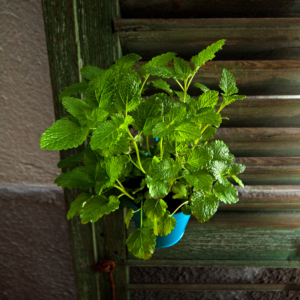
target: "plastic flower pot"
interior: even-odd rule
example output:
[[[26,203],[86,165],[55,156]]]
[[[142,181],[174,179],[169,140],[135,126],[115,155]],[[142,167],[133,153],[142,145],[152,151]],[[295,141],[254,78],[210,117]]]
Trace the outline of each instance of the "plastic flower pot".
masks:
[[[169,234],[165,236],[157,236],[156,239],[156,244],[155,248],[167,248],[172,246],[179,242],[182,237],[183,237],[185,230],[185,229],[190,218],[190,215],[186,215],[182,212],[178,212],[173,215],[175,217],[176,221],[176,225],[173,231]],[[138,212],[134,214],[134,221],[137,228],[140,226],[140,212]],[[137,205],[136,207],[132,202],[129,202],[129,206],[134,210],[138,209]],[[143,211],[143,215],[144,217],[144,213]]]

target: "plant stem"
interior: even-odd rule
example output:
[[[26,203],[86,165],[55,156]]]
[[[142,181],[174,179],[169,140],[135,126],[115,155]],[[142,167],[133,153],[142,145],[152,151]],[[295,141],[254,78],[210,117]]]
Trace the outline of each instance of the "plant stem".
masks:
[[[189,84],[188,82],[187,89],[188,89],[191,83],[199,68],[198,67],[195,71],[195,72],[191,78],[190,79]]]
[[[170,216],[173,216],[179,208],[180,208],[189,202],[190,201],[187,201],[183,203],[178,207],[176,209]]]
[[[134,145],[136,152],[138,161],[138,165],[139,165],[141,171],[145,174],[146,174],[145,170],[143,168],[141,163],[140,158],[138,147],[132,135],[131,134],[129,129],[128,128],[128,133]]]
[[[133,161],[130,155],[131,154],[128,154],[129,156],[130,161],[140,170],[141,170],[139,166]]]
[[[140,94],[141,94],[145,84],[150,75],[147,75],[145,78],[145,79],[140,90]]]
[[[147,152],[148,151],[149,156],[151,156],[151,154],[149,144],[149,136],[146,136]]]
[[[141,206],[140,211],[141,209],[140,218],[141,220],[140,227],[142,230],[143,218],[143,214],[142,216],[143,209],[142,211],[143,203],[143,198],[141,201]]]
[[[161,138],[160,141],[160,157],[162,160],[163,156],[163,144],[162,144],[163,142],[163,138]]]
[[[128,197],[133,200],[135,200],[135,198],[134,198],[126,192],[127,191],[118,186],[114,184],[113,186],[118,189],[124,194]]]
[[[186,99],[187,90],[186,83],[187,83],[185,79],[184,84],[184,92],[183,103],[185,103]]]
[[[178,80],[175,79],[175,80],[181,88],[184,92],[184,89]]]

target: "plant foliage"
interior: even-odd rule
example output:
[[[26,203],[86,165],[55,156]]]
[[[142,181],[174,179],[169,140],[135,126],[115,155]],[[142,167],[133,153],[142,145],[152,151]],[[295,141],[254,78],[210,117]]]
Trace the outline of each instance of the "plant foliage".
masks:
[[[57,121],[43,133],[40,142],[41,148],[49,150],[62,150],[80,146],[87,140],[87,147],[83,152],[59,162],[58,167],[69,169],[54,181],[63,188],[79,188],[84,190],[71,205],[67,218],[79,216],[83,224],[90,222],[96,222],[99,218],[125,206],[129,199],[141,208],[135,211],[130,207],[125,218],[127,229],[132,216],[139,211],[144,213],[144,219],[139,228],[129,235],[126,243],[130,252],[140,259],[149,259],[154,251],[157,236],[170,234],[177,222],[173,216],[179,208],[186,215],[193,214],[200,223],[206,222],[216,213],[220,201],[227,204],[236,203],[238,199],[238,192],[230,180],[244,186],[237,176],[245,170],[245,166],[234,164],[234,157],[224,142],[217,140],[211,141],[222,121],[221,111],[228,105],[235,101],[245,99],[244,95],[237,95],[238,91],[234,77],[227,69],[222,70],[220,85],[222,102],[219,93],[199,83],[193,84],[200,95],[194,98],[188,92],[195,75],[201,66],[215,57],[215,53],[221,49],[226,40],[220,40],[191,58],[191,65],[171,52],[155,57],[138,69],[133,66],[142,58],[135,54],[130,54],[121,58],[107,70],[87,65],[80,71],[85,81],[71,85],[64,90],[59,97],[68,115]],[[152,85],[154,90],[158,92],[148,97],[142,96],[147,85]],[[171,200],[183,202],[176,210],[170,212],[168,208]],[[169,80],[174,80],[178,85],[178,90],[171,89]],[[134,188],[127,183],[131,181],[138,182],[138,186]],[[74,98],[77,94],[82,94],[82,98]]]

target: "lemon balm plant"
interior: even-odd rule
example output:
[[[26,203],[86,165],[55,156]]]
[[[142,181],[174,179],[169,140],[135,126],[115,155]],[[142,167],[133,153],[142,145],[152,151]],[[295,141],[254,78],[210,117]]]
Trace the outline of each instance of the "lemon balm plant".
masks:
[[[132,67],[142,58],[134,53],[122,57],[107,70],[86,66],[80,70],[85,81],[74,84],[64,90],[60,96],[63,105],[69,114],[57,121],[43,133],[40,142],[42,149],[53,150],[61,150],[77,147],[86,141],[86,149],[82,152],[59,162],[58,167],[72,169],[56,178],[55,183],[64,188],[80,188],[82,192],[71,205],[67,218],[79,216],[82,223],[95,222],[101,217],[119,209],[123,209],[131,201],[135,206],[128,207],[125,220],[128,225],[134,213],[141,215],[140,227],[128,236],[126,243],[130,252],[138,258],[149,259],[154,251],[156,243],[156,236],[164,236],[170,234],[176,225],[174,214],[180,211],[187,215],[191,214],[201,223],[208,221],[216,212],[220,201],[227,204],[236,203],[238,199],[238,191],[228,179],[234,179],[239,185],[243,186],[237,175],[245,170],[245,166],[234,164],[234,157],[224,143],[218,140],[210,142],[222,121],[221,111],[228,105],[237,100],[243,100],[245,96],[237,95],[238,89],[233,75],[224,68],[219,86],[222,91],[222,101],[219,101],[219,91],[214,91],[199,83],[193,85],[199,89],[199,97],[191,97],[188,92],[194,77],[202,65],[215,57],[215,53],[222,48],[226,40],[220,40],[191,58],[191,65],[171,52],[156,57],[141,66],[137,73]],[[147,98],[142,96],[150,84],[162,91]],[[173,80],[178,84],[178,91],[174,91],[164,79]],[[70,97],[82,93],[82,99]]]

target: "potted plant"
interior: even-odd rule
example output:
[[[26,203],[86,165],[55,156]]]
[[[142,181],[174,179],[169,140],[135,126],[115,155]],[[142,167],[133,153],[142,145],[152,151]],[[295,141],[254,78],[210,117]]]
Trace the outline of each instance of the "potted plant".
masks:
[[[194,84],[201,94],[197,99],[188,95],[188,90],[196,73],[205,62],[214,58],[216,52],[222,48],[226,40],[220,40],[191,58],[191,65],[171,52],[155,57],[147,63],[140,66],[138,73],[134,70],[134,64],[142,58],[134,53],[122,57],[107,70],[85,65],[80,74],[87,80],[72,85],[64,90],[60,96],[63,105],[69,114],[57,121],[43,133],[40,142],[42,149],[61,150],[80,146],[86,141],[86,147],[83,152],[58,162],[58,167],[72,168],[68,172],[61,174],[55,181],[56,185],[66,188],[77,188],[84,190],[71,205],[66,218],[80,216],[82,223],[95,222],[102,217],[127,206],[126,221],[127,228],[133,215],[138,228],[128,236],[126,243],[130,252],[139,259],[149,259],[153,253],[158,240],[158,247],[167,247],[177,242],[184,233],[185,227],[191,214],[201,223],[208,221],[216,212],[220,201],[227,204],[236,203],[238,199],[238,192],[232,183],[227,180],[231,178],[243,187],[242,181],[235,176],[244,171],[245,166],[234,164],[234,157],[224,143],[218,140],[208,142],[213,137],[223,118],[220,113],[224,107],[237,100],[243,100],[245,96],[237,95],[238,90],[233,75],[224,68],[219,86],[222,91],[222,102],[219,101],[219,92],[214,91],[199,83]],[[160,92],[148,97],[142,96],[150,84]],[[179,91],[173,91],[168,83],[163,79],[176,80]],[[79,93],[83,94],[82,98],[70,97]]]

